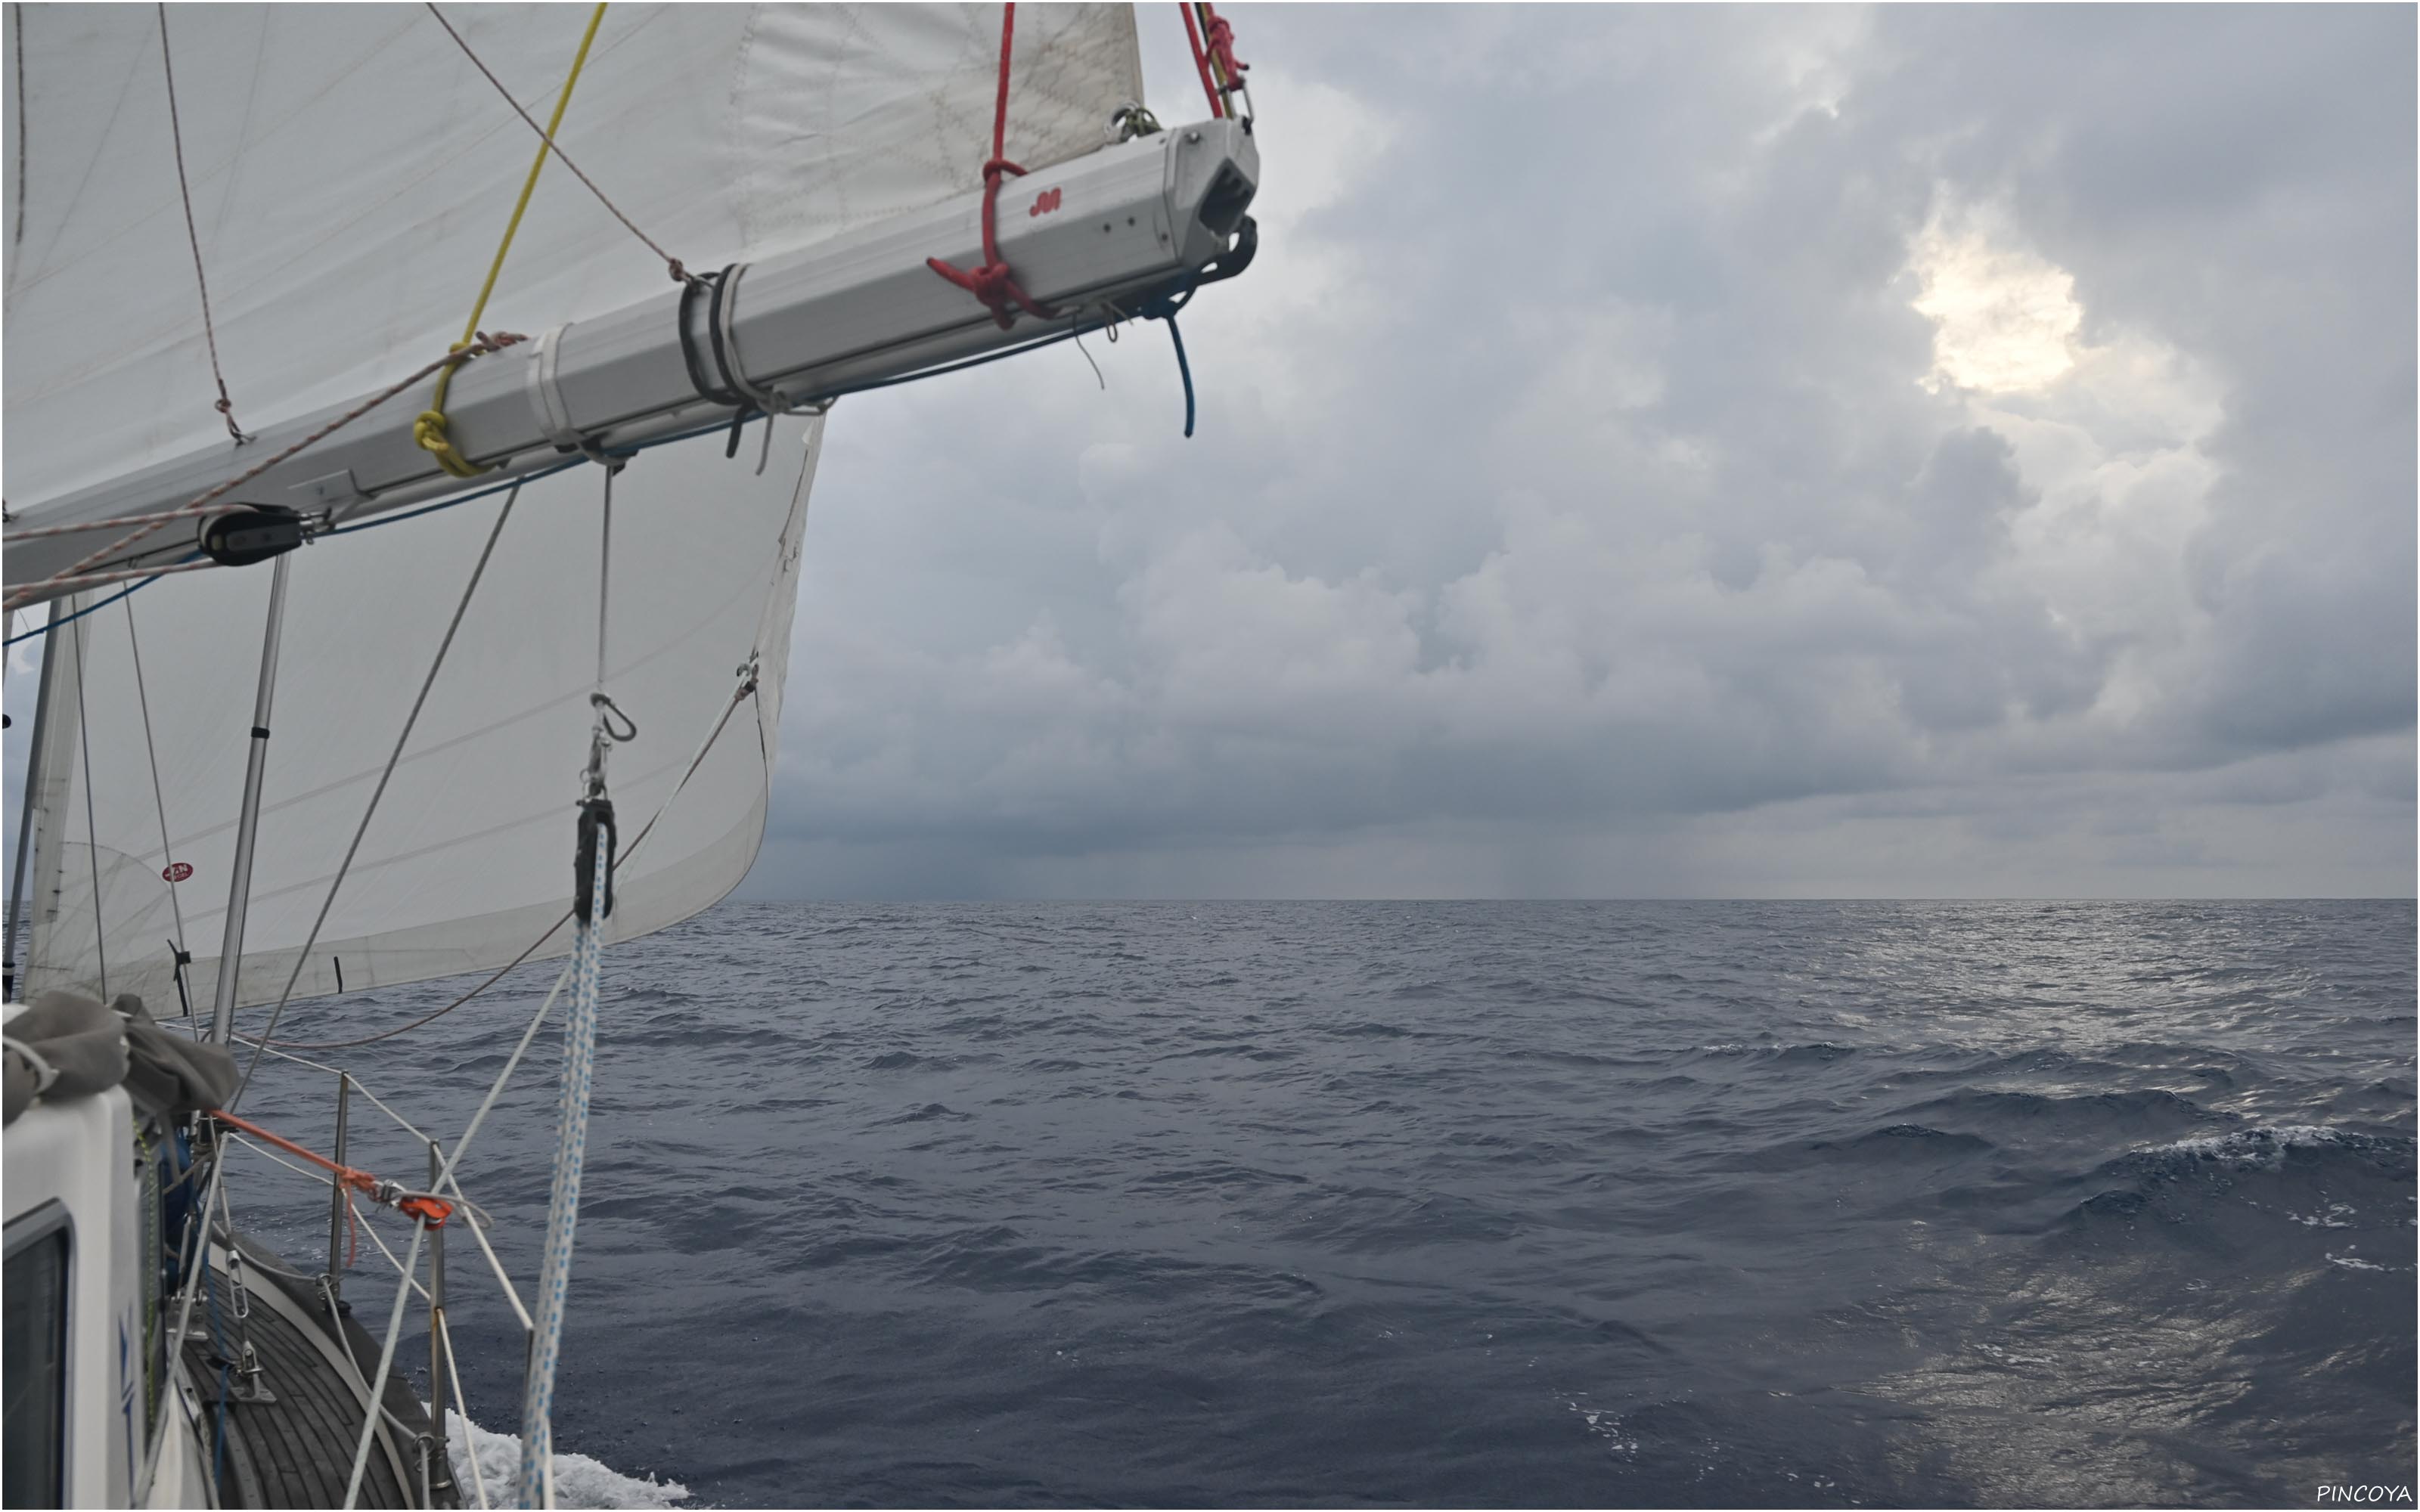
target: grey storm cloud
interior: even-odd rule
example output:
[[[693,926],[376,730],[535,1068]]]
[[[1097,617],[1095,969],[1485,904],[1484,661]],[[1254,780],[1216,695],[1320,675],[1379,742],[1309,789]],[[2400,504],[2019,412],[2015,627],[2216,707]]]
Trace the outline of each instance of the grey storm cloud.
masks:
[[[1072,349],[841,408],[814,509],[775,820],[752,893],[2410,892],[2414,704],[2414,20],[2408,8],[1237,8],[1263,116],[1263,255],[1246,279],[1204,292],[1184,321],[1202,399],[1199,437],[1184,441],[1166,334],[1141,326],[1080,356]],[[1182,46],[1146,19],[1145,51],[1163,117],[1187,110]]]

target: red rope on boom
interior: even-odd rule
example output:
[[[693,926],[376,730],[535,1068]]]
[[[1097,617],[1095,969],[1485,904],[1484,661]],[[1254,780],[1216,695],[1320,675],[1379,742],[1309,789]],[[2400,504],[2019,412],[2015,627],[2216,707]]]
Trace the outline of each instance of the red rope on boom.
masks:
[[[1192,0],[1185,0],[1180,5],[1192,54],[1212,116],[1219,119],[1225,115],[1221,97],[1211,74],[1208,56],[1204,49]]]
[[[1003,20],[991,156],[983,168],[985,193],[981,212],[983,265],[969,271],[937,258],[927,258],[928,268],[976,297],[990,312],[1000,329],[1010,329],[1014,321],[1012,307],[1042,319],[1055,319],[1060,313],[1036,301],[1021,288],[997,249],[995,203],[1004,176],[1022,176],[1028,171],[1004,158],[1004,133],[1010,86],[1015,3],[1003,5]]]

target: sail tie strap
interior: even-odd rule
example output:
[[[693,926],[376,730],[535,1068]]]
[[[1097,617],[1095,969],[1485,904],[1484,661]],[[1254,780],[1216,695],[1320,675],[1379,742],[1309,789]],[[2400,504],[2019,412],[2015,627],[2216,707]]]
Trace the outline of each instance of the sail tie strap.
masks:
[[[717,282],[711,310],[713,351],[722,381],[745,402],[739,420],[751,409],[767,417],[802,413],[820,414],[830,409],[832,400],[827,399],[817,404],[799,406],[780,386],[759,384],[748,377],[738,343],[736,317],[737,289],[749,265],[737,264],[726,269]]]
[[[601,3],[594,8],[540,145],[528,172],[460,340],[451,349],[461,351],[481,336],[477,328],[549,156],[553,152],[552,138],[558,131],[607,8]],[[445,472],[457,478],[474,477],[489,470],[470,461],[449,439],[444,408],[454,369],[448,368],[440,374],[429,407],[415,419],[412,436],[419,446],[434,455]]]
[[[213,1120],[273,1146],[322,1168],[344,1186],[380,1205],[391,1207],[409,1217],[425,1221],[430,1227],[442,1227],[454,1212],[454,1204],[432,1193],[405,1188],[398,1182],[381,1180],[368,1172],[340,1164],[252,1122],[220,1109],[209,1109],[206,1114]]]
[[[1005,117],[1008,105],[1016,5],[1004,4],[991,156],[983,166],[984,193],[981,213],[983,265],[965,270],[937,257],[927,259],[928,268],[981,301],[1001,330],[1012,328],[1015,309],[1043,319],[1057,319],[1059,312],[1036,301],[1021,287],[999,252],[996,231],[996,205],[1001,185],[1006,176],[1023,176],[1028,171],[1004,156]]]

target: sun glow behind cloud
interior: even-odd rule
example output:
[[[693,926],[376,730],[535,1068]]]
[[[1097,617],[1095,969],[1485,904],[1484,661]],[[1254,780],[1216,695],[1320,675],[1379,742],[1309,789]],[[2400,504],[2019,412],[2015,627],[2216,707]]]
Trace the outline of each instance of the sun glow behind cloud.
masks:
[[[1912,247],[1911,267],[1922,286],[1913,307],[1935,322],[1934,368],[1920,381],[1936,391],[1946,385],[1997,393],[2040,389],[2066,376],[2076,364],[2074,337],[2083,318],[2071,274],[2015,241],[1998,217],[1983,211],[1936,212]]]

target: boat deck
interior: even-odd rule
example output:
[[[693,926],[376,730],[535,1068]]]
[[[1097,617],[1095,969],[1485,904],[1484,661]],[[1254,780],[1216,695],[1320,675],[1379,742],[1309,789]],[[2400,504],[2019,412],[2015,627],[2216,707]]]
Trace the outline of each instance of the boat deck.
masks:
[[[265,1508],[343,1506],[362,1427],[368,1378],[376,1370],[380,1342],[341,1310],[334,1332],[315,1278],[301,1276],[271,1252],[238,1235],[249,1308],[237,1319],[221,1246],[212,1245],[213,1285],[218,1304],[215,1340],[211,1320],[199,1306],[184,1360],[202,1401],[205,1463],[215,1460],[224,1506]],[[392,1369],[382,1394],[386,1415],[372,1448],[356,1506],[383,1508],[459,1505],[445,1456],[406,1377]],[[258,1367],[256,1397],[228,1366],[223,1441],[218,1428],[222,1354],[240,1356],[240,1339],[250,1342]]]

